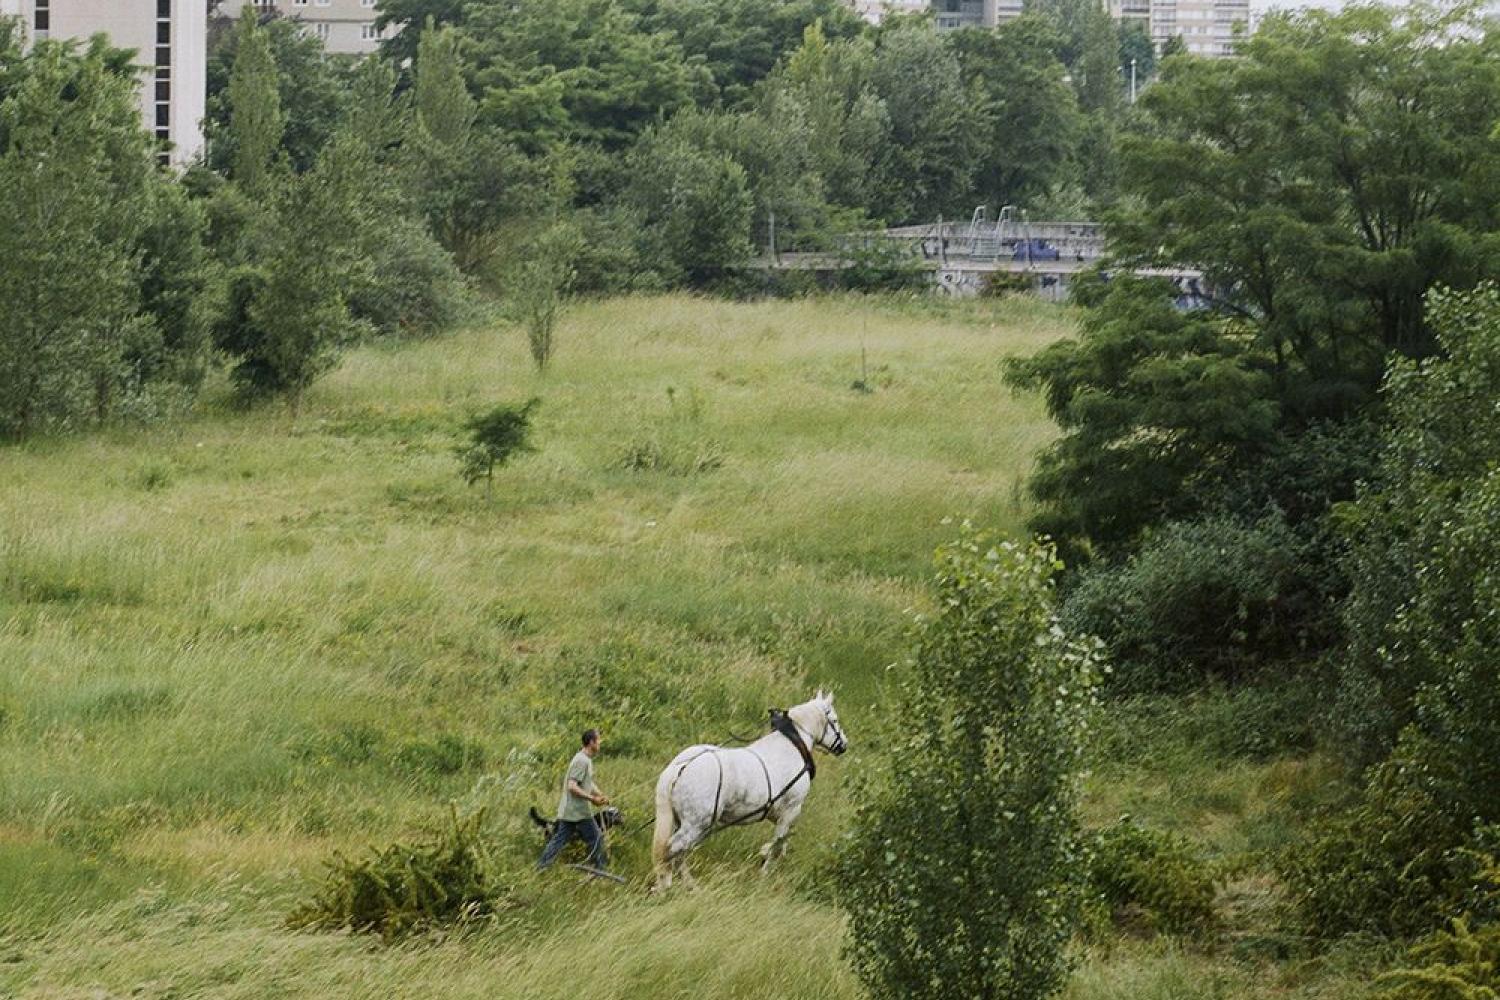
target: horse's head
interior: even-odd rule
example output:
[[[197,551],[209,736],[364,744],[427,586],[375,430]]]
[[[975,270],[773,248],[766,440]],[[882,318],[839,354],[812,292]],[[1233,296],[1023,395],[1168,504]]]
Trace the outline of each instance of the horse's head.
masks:
[[[813,735],[815,744],[836,755],[842,755],[848,748],[848,740],[839,722],[837,713],[833,704],[834,699],[832,693],[820,689],[812,700],[798,707],[804,709],[810,725],[805,726],[809,733]]]

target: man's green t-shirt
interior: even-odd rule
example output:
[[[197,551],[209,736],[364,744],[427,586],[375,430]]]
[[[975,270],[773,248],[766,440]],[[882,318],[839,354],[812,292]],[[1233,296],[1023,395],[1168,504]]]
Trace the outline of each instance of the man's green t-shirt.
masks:
[[[581,749],[571,760],[565,776],[557,819],[567,821],[576,821],[590,818],[592,814],[590,800],[571,793],[568,786],[570,780],[576,782],[579,787],[590,793],[596,792],[593,780],[593,759]]]

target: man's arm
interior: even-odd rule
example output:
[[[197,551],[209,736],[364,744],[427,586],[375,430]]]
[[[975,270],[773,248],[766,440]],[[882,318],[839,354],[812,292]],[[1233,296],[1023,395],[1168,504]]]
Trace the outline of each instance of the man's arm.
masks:
[[[568,778],[568,791],[575,796],[586,799],[596,806],[603,806],[609,801],[604,795],[595,793],[590,793],[582,788],[575,779]]]

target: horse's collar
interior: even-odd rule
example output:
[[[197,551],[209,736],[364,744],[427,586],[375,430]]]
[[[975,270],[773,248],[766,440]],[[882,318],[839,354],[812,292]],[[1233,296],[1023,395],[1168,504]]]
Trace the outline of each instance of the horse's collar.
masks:
[[[809,745],[803,741],[800,728],[784,710],[772,709],[770,713],[771,727],[784,736],[795,746],[803,760],[803,764],[810,780],[816,776],[816,764]],[[810,732],[807,739],[812,739]]]

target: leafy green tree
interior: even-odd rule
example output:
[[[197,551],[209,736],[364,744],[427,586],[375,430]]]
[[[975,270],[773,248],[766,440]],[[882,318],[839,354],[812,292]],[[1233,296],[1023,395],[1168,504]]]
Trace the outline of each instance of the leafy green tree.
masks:
[[[1113,116],[1118,114],[1123,102],[1122,82],[1119,70],[1119,39],[1116,28],[1107,11],[1102,6],[1095,6],[1083,20],[1082,49],[1075,68],[1075,82],[1081,109],[1088,113]]]
[[[269,229],[259,237],[266,258],[241,287],[243,319],[221,343],[238,359],[231,373],[242,391],[250,395],[277,395],[285,398],[295,416],[307,389],[336,365],[339,349],[358,334],[348,308],[348,296],[364,279],[370,261],[359,252],[359,235],[369,225],[367,195],[370,189],[371,166],[367,148],[352,136],[341,136],[327,147],[312,171],[278,185],[272,211],[259,223]]]
[[[889,142],[880,161],[880,178],[870,212],[892,221],[930,220],[945,210],[966,212],[970,206],[973,176],[983,137],[981,112],[963,85],[959,61],[940,36],[922,23],[881,33],[870,74],[870,84],[885,106],[890,122]]]
[[[326,53],[321,41],[297,20],[262,16],[258,31],[274,59],[282,125],[278,145],[292,168],[300,173],[311,168],[343,117],[349,97],[349,75],[338,57]],[[207,99],[204,127],[208,145],[208,163],[217,170],[231,171],[237,140],[231,125],[232,109],[228,89],[243,30],[237,21],[233,30],[222,32],[211,42],[207,60]]]
[[[454,29],[429,27],[425,32],[415,76],[412,129],[405,146],[409,162],[408,168],[417,208],[442,246],[450,252],[461,269],[470,273],[483,271],[494,261],[503,239],[502,224],[526,208],[538,208],[550,198],[547,179],[539,166],[528,160],[493,131],[475,127],[477,108],[463,81],[458,37]]]
[[[888,747],[859,791],[839,889],[849,920],[848,954],[859,977],[874,998],[982,998],[1032,1000],[1053,995],[1063,983],[1083,873],[1075,808],[1086,717],[1101,668],[1095,644],[1069,638],[1052,612],[1056,556],[1045,545],[994,544],[982,535],[967,533],[937,553],[936,615],[919,626],[917,655],[901,679],[896,717],[883,741]]]
[[[1499,544],[1483,518],[1488,517],[1500,447],[1500,293],[1488,284],[1472,294],[1432,293],[1443,355],[1423,361],[1395,361],[1385,383],[1391,423],[1379,450],[1380,466],[1343,519],[1351,537],[1348,573],[1354,585],[1345,609],[1349,638],[1344,693],[1344,746],[1355,748],[1365,764],[1388,753],[1399,732],[1419,715],[1417,692],[1429,687],[1427,722],[1434,723],[1440,703],[1445,713],[1458,707],[1459,688],[1487,683],[1489,668],[1463,664],[1487,630],[1487,591],[1493,584],[1488,546]],[[1492,696],[1470,691],[1472,712],[1484,712]]]
[[[642,28],[653,32],[660,31],[672,35],[689,60],[701,61],[711,76],[717,104],[730,109],[748,104],[755,86],[768,75],[781,59],[802,44],[805,31],[814,25],[829,39],[855,38],[863,32],[864,23],[850,6],[837,0],[663,0],[642,5]]]
[[[503,3],[479,3],[467,8],[463,30],[473,83],[481,98],[480,119],[529,153],[539,153],[562,141],[583,142],[616,151],[628,146],[645,128],[693,102],[713,87],[707,68],[687,59],[671,32],[643,30],[640,17],[626,9],[619,0],[519,0]]]
[[[1474,904],[1474,859],[1495,854],[1500,833],[1500,676],[1494,653],[1500,637],[1495,608],[1500,605],[1500,444],[1500,291],[1489,281],[1469,293],[1431,292],[1428,310],[1441,354],[1420,361],[1394,360],[1384,388],[1391,412],[1378,472],[1343,516],[1352,533],[1349,574],[1353,590],[1345,610],[1350,640],[1337,713],[1341,747],[1353,748],[1357,763],[1377,761],[1354,808],[1322,826],[1307,848],[1294,858],[1291,883],[1307,924],[1320,935],[1362,930],[1401,936],[1433,930]]]
[[[1118,279],[1110,284],[1100,305],[1085,315],[1078,339],[1064,340],[1010,366],[1006,378],[1015,386],[1042,389],[1049,414],[1063,428],[1063,436],[1043,452],[1029,488],[1043,505],[1033,524],[1077,549],[1092,546],[1105,552],[1125,552],[1145,527],[1201,509],[1203,483],[1225,476],[1263,454],[1274,438],[1280,413],[1267,374],[1258,368],[1244,341],[1212,314],[1183,312],[1174,307],[1172,287],[1161,281]]]
[[[1500,116],[1500,36],[1484,32],[1472,9],[1439,10],[1419,5],[1402,9],[1356,6],[1335,14],[1314,10],[1268,17],[1235,60],[1167,60],[1160,80],[1139,98],[1146,124],[1123,139],[1123,186],[1133,208],[1110,221],[1116,250],[1132,262],[1201,267],[1222,311],[1241,317],[1268,358],[1284,404],[1300,419],[1343,415],[1369,401],[1390,350],[1418,357],[1435,348],[1421,307],[1425,292],[1439,282],[1464,287],[1494,269],[1500,245],[1492,235],[1499,197],[1492,135]]]
[[[205,362],[202,319],[196,305],[207,278],[198,241],[200,219],[169,188],[170,180],[154,168],[154,152],[140,122],[137,91],[129,56],[97,38],[82,50],[72,43],[41,41],[25,53],[17,21],[0,20],[0,208],[6,221],[0,237],[0,436],[17,437],[38,432],[71,429],[120,416],[151,416],[159,412],[165,392],[191,393]]]
[[[1133,62],[1138,93],[1155,75],[1157,59],[1155,49],[1148,30],[1141,22],[1133,20],[1122,20],[1118,30],[1119,65],[1122,78],[1128,88]]]
[[[426,26],[431,25],[438,27],[462,25],[467,7],[472,6],[472,0],[379,0],[376,27],[385,33],[381,46],[381,57],[392,65],[403,65],[417,59],[421,35]]]
[[[728,154],[694,145],[689,138],[666,128],[647,133],[628,156],[632,179],[626,200],[640,213],[647,256],[665,274],[679,280],[703,281],[747,260],[751,251],[750,225],[753,209],[752,196],[745,170]]]
[[[230,109],[229,133],[232,137],[230,176],[248,192],[256,194],[263,192],[270,183],[270,173],[281,145],[284,124],[278,88],[278,72],[269,42],[252,7],[245,6],[236,33],[235,57],[226,95]]]
[[[461,149],[468,143],[478,107],[469,93],[463,75],[456,32],[450,28],[437,29],[430,20],[422,32],[418,48],[418,59],[415,76],[414,103],[416,119],[422,131],[421,141],[437,143],[448,149]]]
[[[759,113],[793,127],[792,122],[803,126],[809,172],[818,176],[827,202],[847,208],[863,210],[876,204],[879,160],[890,136],[890,118],[884,102],[869,81],[874,61],[874,44],[866,38],[830,40],[818,21],[805,29],[802,43],[760,88]]]
[[[962,31],[949,34],[949,43],[959,60],[966,89],[981,102],[985,143],[980,147],[973,187],[979,199],[996,207],[1033,201],[1045,195],[1068,175],[1082,125],[1076,95],[1066,81],[1066,69],[1054,54],[1059,42],[1055,31],[1046,21],[1031,14],[1003,24],[994,32]]]
[[[494,470],[507,464],[513,457],[536,450],[529,442],[532,415],[540,404],[540,399],[533,398],[521,406],[499,405],[468,420],[464,426],[470,438],[456,450],[462,464],[461,474],[469,486],[483,480],[486,486],[486,500],[491,496]]]
[[[553,354],[553,336],[557,322],[576,276],[574,261],[579,251],[579,233],[565,225],[552,225],[530,244],[516,273],[512,291],[515,311],[526,331],[530,354],[539,372],[545,370]]]

